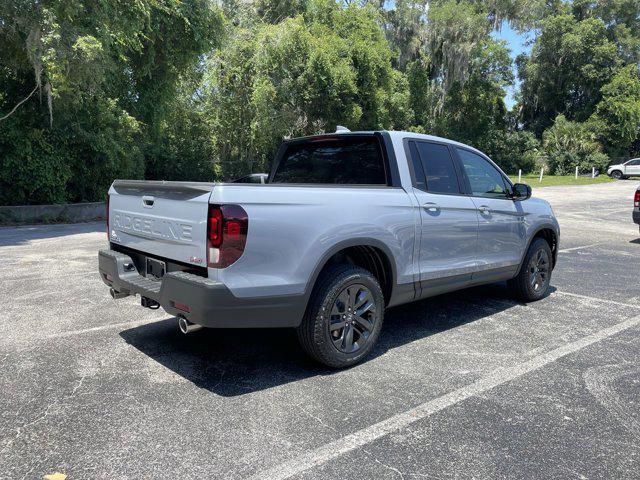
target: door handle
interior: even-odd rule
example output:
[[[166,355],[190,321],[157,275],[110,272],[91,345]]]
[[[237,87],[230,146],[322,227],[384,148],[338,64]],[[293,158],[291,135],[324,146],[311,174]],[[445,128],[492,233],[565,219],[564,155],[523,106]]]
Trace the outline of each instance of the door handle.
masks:
[[[487,215],[491,213],[491,211],[490,207],[486,206],[483,205],[483,206],[478,207],[478,211],[482,214]]]
[[[436,212],[440,210],[440,208],[436,203],[430,202],[426,202],[428,203],[423,204],[423,208],[431,212]]]
[[[155,200],[153,196],[148,196],[146,195],[142,197],[143,205],[144,207],[149,208],[153,207],[154,203]]]

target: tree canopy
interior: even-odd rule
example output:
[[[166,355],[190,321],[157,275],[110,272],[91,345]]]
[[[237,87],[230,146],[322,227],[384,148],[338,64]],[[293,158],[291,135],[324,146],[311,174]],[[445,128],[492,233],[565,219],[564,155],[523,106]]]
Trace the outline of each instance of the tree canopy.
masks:
[[[321,0],[136,0],[14,0],[0,3],[0,204],[30,204],[101,200],[113,178],[220,180],[266,170],[283,138],[333,131],[338,123],[354,129],[403,129],[439,135],[474,145],[487,153],[507,171],[531,170],[541,158],[554,172],[567,173],[576,168],[604,167],[613,158],[640,154],[640,0],[589,1],[539,0],[371,0],[349,1]],[[507,24],[532,38],[530,52],[513,59],[508,46],[491,34]],[[516,90],[516,103],[510,111],[504,102],[507,90]]]

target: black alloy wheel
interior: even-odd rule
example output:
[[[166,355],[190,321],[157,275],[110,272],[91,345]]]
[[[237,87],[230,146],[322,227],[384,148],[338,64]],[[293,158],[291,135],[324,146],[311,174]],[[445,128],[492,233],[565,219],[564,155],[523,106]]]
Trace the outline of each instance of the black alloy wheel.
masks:
[[[361,284],[354,284],[347,287],[339,294],[334,303],[330,314],[329,331],[334,345],[341,353],[352,353],[365,346],[374,328],[378,315],[372,292],[365,286]]]
[[[342,368],[355,365],[367,356],[375,345],[382,326],[385,306],[384,296],[377,278],[370,271],[351,264],[338,264],[326,268],[318,279],[310,297],[305,315],[297,331],[299,342],[304,351],[322,364],[334,368]]]
[[[548,253],[545,249],[539,249],[531,259],[528,266],[529,272],[529,279],[532,289],[537,293],[548,288],[549,279],[550,261]]]

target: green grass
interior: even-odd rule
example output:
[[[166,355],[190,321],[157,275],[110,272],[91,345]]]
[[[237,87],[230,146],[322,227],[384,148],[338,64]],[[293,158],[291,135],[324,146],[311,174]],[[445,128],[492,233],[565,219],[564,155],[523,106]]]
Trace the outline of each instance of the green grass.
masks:
[[[615,181],[606,175],[602,174],[592,179],[590,176],[586,177],[579,176],[577,180],[574,175],[564,176],[548,175],[544,175],[542,182],[539,182],[539,174],[530,174],[522,175],[522,183],[528,184],[533,188],[538,188],[550,186],[579,185],[585,185]],[[510,175],[510,177],[513,182],[518,182],[518,173]]]

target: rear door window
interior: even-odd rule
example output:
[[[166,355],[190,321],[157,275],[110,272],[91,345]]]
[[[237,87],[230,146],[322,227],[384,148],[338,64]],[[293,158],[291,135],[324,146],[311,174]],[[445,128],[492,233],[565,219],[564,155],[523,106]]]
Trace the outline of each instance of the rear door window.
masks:
[[[413,170],[414,177],[414,186],[419,189],[425,191],[427,190],[426,183],[426,179],[424,171],[418,151],[415,142],[409,142],[411,166]]]
[[[384,160],[379,140],[375,136],[357,137],[346,136],[342,138],[314,139],[307,142],[288,145],[274,173],[271,183],[320,184],[382,185],[387,185]]]
[[[426,190],[431,193],[448,194],[459,194],[460,190],[457,173],[449,149],[446,145],[428,142],[416,141],[415,143],[425,177],[426,183]]]

